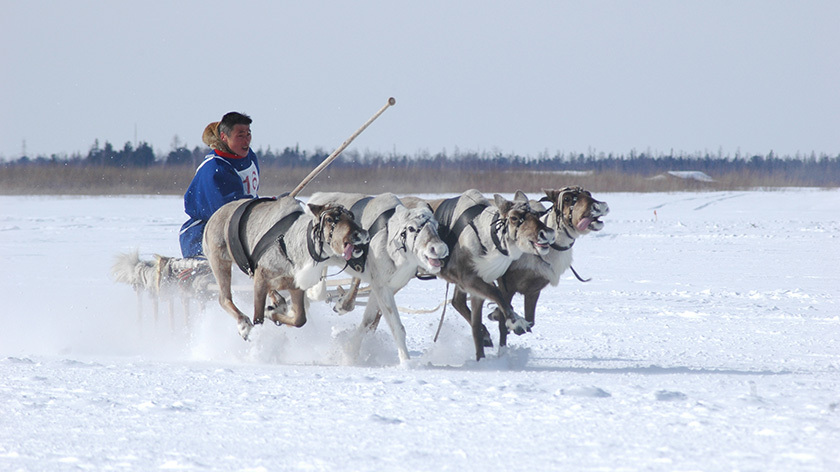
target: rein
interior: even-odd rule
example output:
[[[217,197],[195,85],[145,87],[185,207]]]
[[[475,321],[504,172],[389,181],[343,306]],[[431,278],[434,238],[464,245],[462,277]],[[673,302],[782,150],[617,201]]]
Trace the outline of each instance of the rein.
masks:
[[[558,245],[556,241],[550,245],[551,248],[556,250],[562,252],[569,250],[575,245],[576,239],[570,235],[565,225],[563,228],[564,232],[568,238],[572,241],[568,246],[562,246]]]

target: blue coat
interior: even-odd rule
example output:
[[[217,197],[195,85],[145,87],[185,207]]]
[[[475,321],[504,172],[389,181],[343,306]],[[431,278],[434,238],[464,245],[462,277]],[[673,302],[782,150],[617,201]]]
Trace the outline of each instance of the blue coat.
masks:
[[[259,186],[259,165],[257,157],[251,149],[245,158],[213,149],[199,167],[184,196],[185,213],[190,217],[181,227],[180,242],[183,257],[194,257],[202,255],[202,238],[205,225],[214,212],[225,204],[238,199],[256,197]]]

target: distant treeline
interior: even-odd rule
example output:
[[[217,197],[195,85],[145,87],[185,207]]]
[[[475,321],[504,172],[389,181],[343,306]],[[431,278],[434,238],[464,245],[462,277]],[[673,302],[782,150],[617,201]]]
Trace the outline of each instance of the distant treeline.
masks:
[[[386,155],[352,150],[344,152],[330,167],[349,169],[402,169],[411,170],[504,172],[509,171],[584,171],[642,176],[652,176],[671,171],[702,171],[714,177],[734,174],[773,177],[784,177],[786,181],[807,186],[840,186],[840,155],[817,154],[789,156],[778,156],[771,152],[765,155],[733,156],[719,154],[657,154],[632,151],[627,154],[568,153],[551,156],[546,153],[536,157],[497,153],[455,152],[454,154],[421,152],[412,155],[392,153]],[[135,147],[127,142],[122,149],[116,149],[107,140],[102,147],[97,139],[87,155],[24,157],[5,163],[4,166],[31,166],[60,164],[64,167],[97,166],[116,168],[195,167],[203,160],[209,148],[197,146],[191,150],[185,147],[177,147],[165,155],[156,155],[149,143],[141,142]],[[263,168],[313,168],[330,154],[321,149],[308,152],[297,147],[287,147],[278,152],[269,148],[255,151]]]

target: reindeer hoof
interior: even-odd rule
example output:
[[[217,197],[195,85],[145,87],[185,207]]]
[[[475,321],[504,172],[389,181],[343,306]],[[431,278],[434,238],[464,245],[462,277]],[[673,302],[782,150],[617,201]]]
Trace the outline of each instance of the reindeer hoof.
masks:
[[[497,307],[497,308],[493,310],[489,315],[488,313],[488,319],[494,321],[499,321],[503,319],[504,319],[504,317],[503,313],[500,308]]]
[[[346,306],[339,301],[333,308],[333,311],[339,315],[343,315],[352,311],[353,311],[354,307],[353,306],[349,307]]]
[[[493,347],[494,345],[491,337],[489,332],[488,332],[485,327],[483,330],[483,334],[482,339],[484,348],[485,347]]]
[[[288,305],[284,298],[281,296],[275,304],[267,306],[265,312],[265,317],[272,321],[275,325],[280,326],[284,324],[281,319],[282,316],[285,315],[288,310]]]
[[[277,326],[282,326],[284,323],[276,316],[277,314],[273,309],[272,311],[272,307],[267,307],[266,312],[266,317],[271,321]]]
[[[249,335],[253,326],[252,322],[247,318],[241,318],[238,322],[238,330],[240,335],[244,340],[249,341]]]
[[[333,309],[337,314],[342,315],[350,312],[355,309],[355,294],[348,292],[342,292],[341,296],[338,300],[336,304]]]
[[[518,335],[522,335],[530,331],[530,324],[523,318],[517,316],[513,319],[509,319],[505,322],[509,332],[511,331]]]

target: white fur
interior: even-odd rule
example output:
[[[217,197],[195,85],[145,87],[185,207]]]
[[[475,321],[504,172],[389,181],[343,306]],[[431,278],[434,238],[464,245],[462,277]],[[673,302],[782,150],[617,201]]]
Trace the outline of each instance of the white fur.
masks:
[[[361,218],[361,226],[367,230],[386,210],[395,209],[388,221],[387,228],[379,231],[371,237],[365,270],[360,273],[348,267],[349,274],[371,285],[371,296],[365,309],[362,322],[352,343],[351,352],[354,357],[358,355],[363,336],[376,325],[377,314],[381,311],[393,335],[401,362],[406,363],[410,358],[407,347],[405,329],[401,321],[394,294],[405,286],[415,275],[419,267],[430,273],[438,273],[440,268],[429,264],[429,258],[440,259],[447,256],[449,250],[437,234],[437,223],[428,207],[406,208],[394,194],[386,193],[374,197],[367,203]],[[318,204],[337,203],[349,208],[366,195],[335,192],[331,193],[315,193],[308,202]]]
[[[170,323],[174,326],[175,317],[174,302],[175,298],[181,298],[185,319],[189,320],[189,304],[192,299],[196,299],[203,305],[208,293],[208,285],[214,280],[207,260],[174,258],[155,255],[153,260],[141,260],[137,251],[117,255],[111,271],[114,281],[131,285],[138,294],[138,318],[142,317],[142,297],[147,293],[152,301],[154,318],[157,322],[159,314],[159,301],[164,300],[169,302]]]

